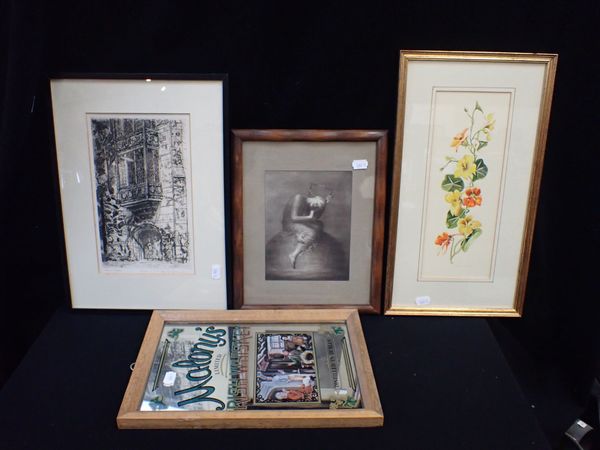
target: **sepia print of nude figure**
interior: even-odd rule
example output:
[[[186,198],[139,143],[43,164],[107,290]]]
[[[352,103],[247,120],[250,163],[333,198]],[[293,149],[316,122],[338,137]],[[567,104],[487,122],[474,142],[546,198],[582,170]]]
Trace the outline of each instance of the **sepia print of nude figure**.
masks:
[[[329,192],[325,198],[312,192],[315,185],[311,184],[308,190],[307,194],[297,194],[289,201],[284,210],[282,221],[283,230],[293,233],[297,242],[292,252],[288,255],[293,268],[296,268],[296,258],[303,252],[311,248],[319,239],[323,231],[323,223],[320,219],[324,212],[326,205],[330,202],[333,197],[333,193]]]
[[[287,194],[286,199],[282,199],[283,207],[274,208],[266,213],[275,214],[279,211],[281,231],[268,241],[266,247],[266,279],[315,280],[348,280],[349,206],[342,203],[347,203],[348,193],[342,196],[345,199],[337,202],[336,190],[331,183],[308,182],[304,188],[287,193],[282,192],[281,196]],[[329,178],[335,183],[340,176],[334,172],[324,172],[317,178],[324,182]],[[339,189],[348,189],[352,185],[342,175],[342,182],[337,182]],[[311,178],[307,175],[299,178]]]

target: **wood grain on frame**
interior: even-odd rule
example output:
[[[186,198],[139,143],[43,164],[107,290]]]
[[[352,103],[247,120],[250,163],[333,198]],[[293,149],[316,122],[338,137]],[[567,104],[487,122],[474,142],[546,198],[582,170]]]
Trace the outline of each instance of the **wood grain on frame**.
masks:
[[[281,309],[294,308],[305,309],[358,307],[361,312],[370,313],[380,313],[382,293],[385,215],[386,195],[387,131],[377,130],[294,130],[270,129],[268,130],[233,130],[232,185],[233,263],[233,303],[235,309]],[[376,142],[376,160],[371,261],[370,295],[364,305],[351,305],[340,303],[322,305],[305,304],[283,305],[274,304],[264,305],[249,305],[244,303],[244,232],[243,151],[244,143],[250,141],[295,142],[344,142]]]
[[[299,428],[375,427],[383,425],[383,413],[357,310],[343,309],[330,310],[322,309],[310,311],[292,309],[281,311],[264,310],[202,311],[154,311],[151,318],[117,417],[118,428],[218,428],[222,429],[243,428],[290,428],[290,423]],[[358,409],[294,410],[177,411],[139,411],[147,380],[150,373],[153,360],[165,322],[174,323],[238,323],[242,324],[271,323],[283,324],[292,323],[342,323],[346,325],[350,341],[350,348],[355,365],[362,397],[363,407]]]
[[[553,54],[475,52],[423,51],[406,51],[402,50],[400,57],[396,137],[393,166],[393,177],[391,189],[391,206],[389,224],[389,236],[387,252],[386,282],[384,296],[384,314],[421,315],[477,316],[518,317],[522,316],[532,242],[547,135],[558,55]],[[403,146],[407,91],[407,70],[410,61],[438,61],[545,64],[539,120],[538,120],[526,211],[515,291],[512,307],[508,308],[462,307],[420,307],[392,306],[392,300],[396,252]]]

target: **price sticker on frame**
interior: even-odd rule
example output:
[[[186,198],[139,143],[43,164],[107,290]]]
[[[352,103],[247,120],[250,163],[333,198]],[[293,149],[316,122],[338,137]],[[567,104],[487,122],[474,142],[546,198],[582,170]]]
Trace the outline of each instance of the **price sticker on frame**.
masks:
[[[354,170],[366,170],[368,167],[368,160],[364,159],[360,160],[353,160],[352,162],[352,166]]]

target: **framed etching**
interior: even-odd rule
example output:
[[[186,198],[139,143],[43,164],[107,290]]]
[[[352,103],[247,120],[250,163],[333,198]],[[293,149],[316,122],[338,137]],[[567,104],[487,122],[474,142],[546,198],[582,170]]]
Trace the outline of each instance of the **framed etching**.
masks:
[[[529,259],[546,139],[557,59],[557,55],[546,54],[418,51],[402,51],[400,55],[400,73],[397,134],[392,192],[386,292],[386,314],[518,316],[522,313]]]
[[[155,76],[151,78],[133,76],[126,78],[70,78],[52,79],[51,85],[59,179],[72,305],[81,308],[225,308],[227,299],[225,259],[224,188],[225,111],[226,77],[222,75],[173,80]]]
[[[337,309],[333,310],[239,311],[155,311],[151,319],[117,418],[118,428],[325,428],[382,426],[383,415],[357,311]]]
[[[309,307],[314,308],[355,307],[365,312],[380,312],[385,203],[385,182],[387,135],[386,131],[342,130],[233,130],[233,187],[234,307],[239,308],[260,308]]]

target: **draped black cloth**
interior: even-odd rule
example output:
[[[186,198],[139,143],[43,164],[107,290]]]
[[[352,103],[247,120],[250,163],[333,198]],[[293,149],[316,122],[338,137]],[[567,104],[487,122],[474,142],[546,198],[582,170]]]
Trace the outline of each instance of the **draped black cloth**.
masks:
[[[600,7],[597,1],[560,2],[541,6],[536,2],[392,1],[360,3],[312,2],[299,4],[240,2],[86,1],[1,0],[0,9],[0,304],[2,308],[0,384],[7,379],[55,309],[69,303],[49,95],[49,77],[62,72],[97,73],[229,73],[230,86],[230,123],[233,128],[287,128],[390,129],[390,144],[395,139],[399,49],[423,49],[556,52],[560,55],[523,317],[519,320],[497,319],[488,320],[520,381],[530,395],[545,401],[552,430],[564,430],[569,423],[552,417],[565,406],[548,400],[563,398],[575,408],[585,404],[598,356],[598,293],[597,282],[600,227],[597,138],[599,93],[598,30]],[[426,328],[439,319],[424,319],[417,322]]]

